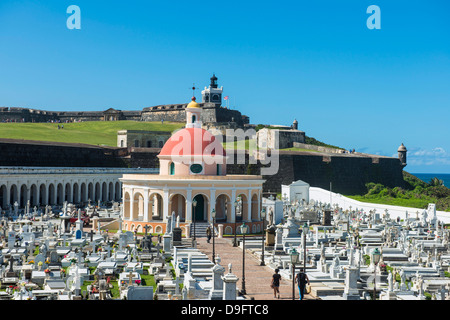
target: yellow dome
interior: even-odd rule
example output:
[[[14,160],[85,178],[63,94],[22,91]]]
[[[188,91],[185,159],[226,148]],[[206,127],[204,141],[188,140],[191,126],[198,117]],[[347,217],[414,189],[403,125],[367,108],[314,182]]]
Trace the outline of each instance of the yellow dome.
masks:
[[[191,102],[188,104],[186,108],[201,108],[199,104],[194,100],[196,100],[195,97],[193,97]]]

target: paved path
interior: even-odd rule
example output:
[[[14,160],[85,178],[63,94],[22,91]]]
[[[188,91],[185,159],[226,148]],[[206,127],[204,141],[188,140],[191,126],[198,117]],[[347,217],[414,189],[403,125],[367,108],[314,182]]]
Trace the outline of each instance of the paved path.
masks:
[[[253,298],[257,300],[276,300],[273,295],[273,291],[270,287],[271,278],[274,272],[269,266],[260,266],[260,261],[250,253],[246,252],[245,257],[245,277],[246,297],[249,299]],[[232,263],[232,271],[239,279],[237,286],[240,291],[242,287],[242,269],[243,253],[241,248],[232,246],[232,240],[221,238],[223,239],[215,238],[215,253],[219,255],[221,259],[220,265],[226,268],[225,273],[228,273],[228,264]],[[292,300],[292,280],[288,279],[282,279],[280,286],[280,300]],[[205,254],[212,260],[212,253],[213,249],[212,240],[208,244],[206,238],[197,238],[197,248]],[[305,295],[305,300],[315,300],[315,298],[309,295]],[[296,299],[298,299],[298,290],[296,285],[295,290]]]

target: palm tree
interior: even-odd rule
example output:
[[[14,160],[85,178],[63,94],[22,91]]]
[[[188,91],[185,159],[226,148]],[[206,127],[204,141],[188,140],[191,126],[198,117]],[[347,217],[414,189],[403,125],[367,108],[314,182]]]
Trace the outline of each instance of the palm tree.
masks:
[[[430,185],[433,186],[444,186],[444,184],[443,180],[436,178],[438,177],[433,177],[430,181]]]

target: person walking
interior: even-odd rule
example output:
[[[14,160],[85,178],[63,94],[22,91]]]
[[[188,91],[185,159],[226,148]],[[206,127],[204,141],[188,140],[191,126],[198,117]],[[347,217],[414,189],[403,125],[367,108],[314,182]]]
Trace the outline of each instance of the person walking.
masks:
[[[210,243],[211,237],[211,232],[212,234],[211,229],[209,225],[206,230],[207,239],[207,243]]]
[[[281,276],[279,273],[279,269],[275,269],[275,274],[273,274],[271,283],[271,287],[274,291],[274,298],[277,298],[277,294],[278,295],[278,299],[280,299],[280,295],[279,288],[280,284]]]
[[[309,280],[303,268],[302,268],[298,274],[296,276],[295,280],[297,281],[299,293],[299,300],[303,300],[305,292],[306,287],[306,283],[310,284]]]

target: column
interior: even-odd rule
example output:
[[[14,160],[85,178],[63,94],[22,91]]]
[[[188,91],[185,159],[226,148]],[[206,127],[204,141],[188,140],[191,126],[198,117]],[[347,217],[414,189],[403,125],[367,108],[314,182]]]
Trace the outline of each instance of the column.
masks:
[[[245,221],[252,221],[251,217],[252,211],[252,189],[250,189],[248,190],[247,211],[247,215],[246,220],[242,220]]]
[[[257,207],[258,211],[257,214],[258,221],[261,221],[261,192],[258,192],[257,199]]]
[[[148,212],[149,214],[149,191],[145,189],[144,192],[144,220],[142,221],[147,222],[149,221]]]
[[[210,189],[210,212],[208,214],[208,220],[211,224],[213,221],[211,213],[214,208],[215,210],[216,202],[216,190],[214,189]]]
[[[168,189],[164,189],[163,192],[164,192],[163,195],[163,221],[167,221],[169,214],[169,191]]]
[[[224,283],[223,296],[223,300],[236,300],[236,294],[237,296],[236,289],[236,284],[239,279],[238,278],[238,277],[233,274],[231,268],[231,263],[230,266],[229,271],[224,277],[223,275],[222,279]]]
[[[187,190],[186,199],[186,208],[185,213],[186,211],[186,217],[185,222],[187,223],[192,222],[192,189],[188,188]]]
[[[4,200],[4,202],[6,205],[10,203],[10,193],[11,195],[10,191],[11,193],[10,187],[11,187],[9,183],[9,181],[6,185],[6,203]],[[6,211],[7,206],[5,206],[4,208]]]
[[[229,222],[234,223],[236,220],[236,215],[235,208],[234,204],[236,200],[236,189],[234,188],[232,189],[231,204],[231,217],[227,217],[227,222]],[[230,221],[228,220],[229,218],[230,220]]]
[[[130,207],[129,214],[129,220],[131,221],[135,221],[133,220],[134,208],[134,189],[131,189],[130,196],[130,202],[129,209]]]
[[[69,192],[67,196],[68,201],[69,203],[73,203],[74,202],[73,195],[73,183],[71,182],[69,182]]]
[[[104,201],[103,198],[103,182],[102,182],[100,183],[99,184],[99,193],[98,200],[100,200],[100,202]]]

